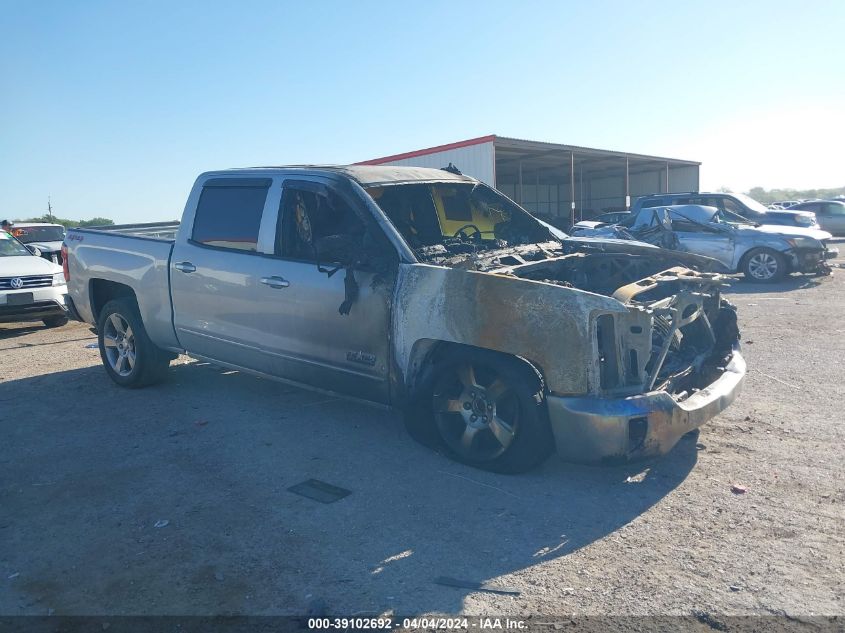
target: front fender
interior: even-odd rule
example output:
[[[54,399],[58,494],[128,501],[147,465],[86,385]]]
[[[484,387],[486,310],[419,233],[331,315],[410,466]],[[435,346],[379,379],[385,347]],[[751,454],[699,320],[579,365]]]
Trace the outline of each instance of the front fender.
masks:
[[[400,264],[393,305],[393,354],[404,383],[411,376],[415,345],[421,340],[453,342],[501,352],[526,358],[542,372],[550,391],[560,394],[586,394],[598,384],[599,365],[592,333],[594,313],[627,312],[626,307],[615,299],[571,288],[508,276],[413,263]]]

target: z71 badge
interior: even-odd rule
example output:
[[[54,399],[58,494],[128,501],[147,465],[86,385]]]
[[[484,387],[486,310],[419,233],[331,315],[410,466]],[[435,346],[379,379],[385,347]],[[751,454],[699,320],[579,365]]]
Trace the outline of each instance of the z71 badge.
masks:
[[[347,361],[353,362],[369,366],[375,366],[376,362],[376,356],[373,354],[360,351],[348,351],[346,354]]]

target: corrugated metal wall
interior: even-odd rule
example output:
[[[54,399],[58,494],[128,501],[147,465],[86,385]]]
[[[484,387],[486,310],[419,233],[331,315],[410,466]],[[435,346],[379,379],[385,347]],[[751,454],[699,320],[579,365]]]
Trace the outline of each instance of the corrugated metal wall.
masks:
[[[670,168],[670,192],[699,191],[699,166],[682,166],[680,167]]]
[[[586,192],[584,206],[584,210],[591,210],[596,213],[603,209],[610,208],[623,208],[625,204],[625,186],[624,177],[612,177],[589,180],[585,180],[584,187]],[[666,174],[665,168],[641,173],[631,174],[629,178],[630,193],[632,202],[636,197],[654,193],[661,193],[666,191]],[[670,166],[669,173],[669,192],[697,191],[699,186],[699,166]]]
[[[474,145],[389,162],[383,164],[439,168],[447,166],[450,162],[454,165],[463,173],[478,179],[494,187],[494,156],[493,141]]]
[[[508,197],[517,202],[530,212],[538,214],[556,217],[562,214],[569,215],[569,188],[567,184],[561,185],[549,185],[523,184],[522,189],[523,198],[520,202],[520,189],[519,184],[499,183],[497,188]]]

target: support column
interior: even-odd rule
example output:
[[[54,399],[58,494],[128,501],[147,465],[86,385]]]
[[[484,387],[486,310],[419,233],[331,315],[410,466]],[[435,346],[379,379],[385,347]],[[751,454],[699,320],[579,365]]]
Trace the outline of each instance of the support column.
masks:
[[[520,206],[524,206],[523,203],[523,169],[522,160],[519,160],[519,183],[518,181],[519,198],[518,203],[519,201]]]
[[[570,151],[570,196],[571,200],[570,215],[571,226],[575,224],[575,211],[576,207],[575,194],[575,183],[574,176],[575,178],[574,159],[574,152]]]
[[[625,209],[630,211],[631,203],[630,191],[629,172],[629,159],[630,158],[626,157],[625,182]]]
[[[669,163],[667,160],[665,170],[665,181],[666,193],[670,192],[669,184]]]

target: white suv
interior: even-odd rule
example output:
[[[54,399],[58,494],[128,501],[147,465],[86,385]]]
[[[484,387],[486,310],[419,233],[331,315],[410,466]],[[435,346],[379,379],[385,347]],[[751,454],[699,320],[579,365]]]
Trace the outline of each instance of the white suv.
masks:
[[[35,255],[22,243],[4,231],[0,231],[0,323],[28,321],[43,321],[47,327],[57,327],[66,324],[68,320],[67,303],[67,287],[62,267],[52,262]]]

